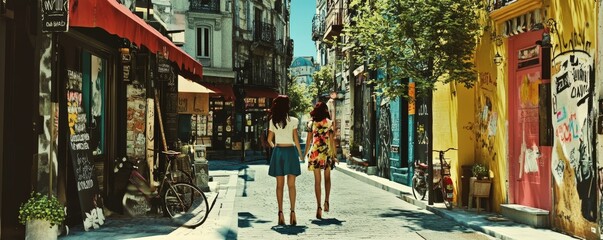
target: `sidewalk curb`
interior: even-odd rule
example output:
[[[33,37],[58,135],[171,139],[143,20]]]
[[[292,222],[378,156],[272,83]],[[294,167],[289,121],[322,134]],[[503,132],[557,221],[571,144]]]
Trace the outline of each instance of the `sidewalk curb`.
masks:
[[[516,238],[511,237],[475,224],[463,221],[454,217],[451,213],[426,204],[423,202],[414,198],[410,190],[403,190],[404,187],[410,189],[410,187],[397,183],[381,177],[368,175],[349,168],[348,169],[347,164],[343,163],[334,168],[341,172],[354,178],[371,185],[392,193],[399,196],[400,199],[416,206],[427,210],[437,215],[455,222],[463,226],[483,233],[496,238],[506,240],[516,240]]]

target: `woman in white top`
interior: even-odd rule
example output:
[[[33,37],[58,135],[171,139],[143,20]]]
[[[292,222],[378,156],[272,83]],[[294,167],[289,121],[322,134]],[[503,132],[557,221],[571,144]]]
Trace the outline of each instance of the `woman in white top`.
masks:
[[[299,159],[301,155],[301,148],[299,142],[297,126],[300,121],[296,118],[288,115],[290,109],[289,102],[289,98],[285,95],[280,95],[274,99],[270,114],[269,130],[268,137],[268,143],[273,149],[270,162],[269,175],[275,177],[277,181],[276,191],[278,207],[278,225],[285,225],[282,209],[283,201],[284,180],[286,175],[291,208],[290,219],[290,224],[296,226],[295,205],[296,193],[295,180],[301,173],[300,164]]]

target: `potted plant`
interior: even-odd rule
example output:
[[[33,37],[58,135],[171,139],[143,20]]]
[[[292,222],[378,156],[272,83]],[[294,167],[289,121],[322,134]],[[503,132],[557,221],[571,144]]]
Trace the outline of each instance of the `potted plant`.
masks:
[[[26,225],[26,240],[43,239],[57,239],[58,233],[58,225],[62,224],[66,216],[64,207],[55,196],[49,196],[36,192],[32,192],[30,197],[26,202],[22,204],[19,210],[19,223]]]
[[[487,179],[489,176],[489,171],[487,166],[483,164],[479,163],[478,163],[472,166],[472,175],[478,179]]]

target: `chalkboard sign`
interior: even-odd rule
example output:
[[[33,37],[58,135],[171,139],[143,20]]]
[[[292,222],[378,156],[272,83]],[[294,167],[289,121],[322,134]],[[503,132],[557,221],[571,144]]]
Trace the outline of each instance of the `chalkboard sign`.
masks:
[[[41,0],[42,8],[42,32],[64,32],[68,31],[68,12],[69,0]]]
[[[68,70],[67,93],[67,106],[69,134],[69,148],[72,160],[77,189],[84,224],[84,228],[87,232],[91,228],[98,228],[104,224],[104,216],[103,212],[102,199],[99,193],[98,183],[95,173],[94,165],[90,159],[91,154],[90,145],[90,137],[86,127],[87,119],[86,113],[83,111],[82,102],[82,73],[70,70]]]

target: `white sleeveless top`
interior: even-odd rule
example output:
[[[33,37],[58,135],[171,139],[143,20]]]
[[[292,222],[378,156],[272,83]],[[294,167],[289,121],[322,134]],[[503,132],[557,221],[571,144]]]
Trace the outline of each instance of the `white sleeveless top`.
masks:
[[[298,128],[298,125],[299,121],[297,118],[293,117],[288,117],[287,124],[284,129],[280,126],[276,127],[273,123],[272,119],[271,121],[270,119],[269,126],[269,130],[273,132],[275,136],[275,144],[294,144],[293,135],[293,130]]]

